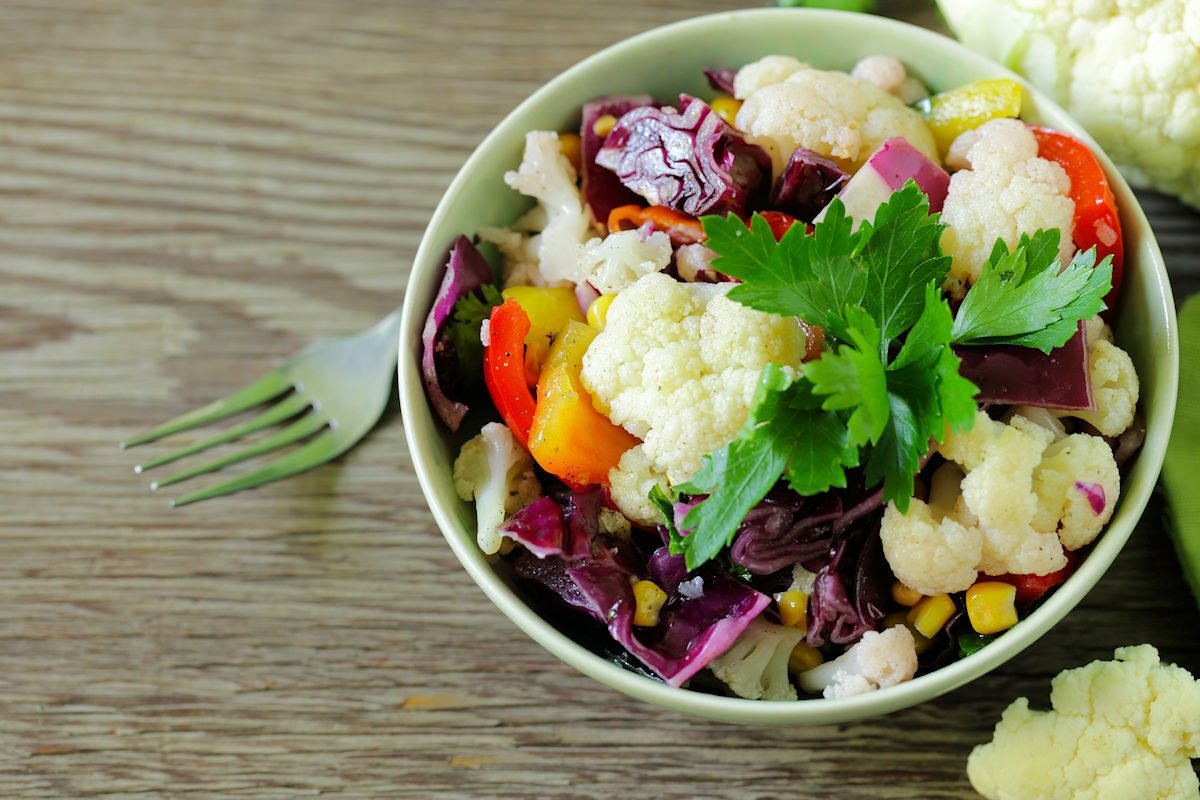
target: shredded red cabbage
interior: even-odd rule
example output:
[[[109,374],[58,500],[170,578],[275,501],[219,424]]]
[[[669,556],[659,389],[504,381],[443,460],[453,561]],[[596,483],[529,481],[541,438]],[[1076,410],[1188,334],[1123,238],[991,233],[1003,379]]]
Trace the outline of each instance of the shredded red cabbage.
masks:
[[[447,395],[445,387],[453,385],[454,376],[448,374],[456,360],[449,351],[453,346],[444,334],[447,321],[451,318],[455,305],[461,298],[493,280],[491,267],[466,236],[459,236],[450,248],[445,274],[427,318],[422,334],[422,373],[427,393],[434,411],[451,431],[456,431],[469,409],[466,404]]]
[[[748,142],[705,103],[689,95],[680,95],[679,112],[670,107],[634,109],[620,118],[595,158],[597,164],[613,171],[623,184],[653,205],[660,205],[698,217],[707,214],[734,213],[743,216],[767,186],[771,172],[771,161],[762,149]]]
[[[857,527],[853,533],[835,542],[830,549],[828,560],[818,568],[813,594],[809,600],[807,642],[814,646],[821,646],[828,641],[842,646],[856,643],[867,630],[874,630],[885,614],[881,587],[889,585],[887,568],[879,538],[878,521],[873,519],[872,524]],[[810,563],[805,566],[811,569],[818,565]]]
[[[959,346],[952,348],[961,361],[960,374],[981,389],[976,401],[1015,405],[1025,405],[1064,409],[1095,409],[1090,383],[1085,323],[1080,322],[1078,332],[1065,344],[1047,354],[1033,348],[1010,345],[983,345]]]
[[[850,178],[833,160],[800,146],[794,151],[774,187],[772,198],[772,208],[785,212],[799,219],[810,222],[837,194]]]
[[[581,127],[581,193],[597,222],[604,225],[613,209],[619,206],[640,203],[640,197],[624,185],[612,172],[597,165],[596,156],[604,143],[605,137],[595,133],[595,122],[608,114],[618,119],[633,109],[655,105],[654,99],[647,95],[631,96],[607,96],[598,98],[583,104]]]
[[[737,70],[730,68],[704,68],[703,72],[709,84],[715,91],[722,92],[731,96],[735,96],[734,86]]]
[[[746,627],[769,603],[769,598],[711,565],[699,570],[690,580],[682,556],[671,555],[667,547],[660,547],[645,559],[634,544],[596,532],[601,495],[597,487],[570,496],[565,510],[549,497],[537,501],[537,515],[563,530],[562,520],[575,514],[581,519],[575,531],[593,530],[587,556],[579,556],[580,549],[573,535],[547,535],[524,524],[506,523],[505,533],[529,548],[513,560],[515,574],[546,586],[571,606],[579,608],[606,626],[614,640],[673,687],[682,685],[716,657],[729,648]],[[632,590],[632,579],[647,578],[659,585],[668,595],[656,627],[633,627],[636,604]],[[547,503],[560,509],[557,517],[547,511]]]

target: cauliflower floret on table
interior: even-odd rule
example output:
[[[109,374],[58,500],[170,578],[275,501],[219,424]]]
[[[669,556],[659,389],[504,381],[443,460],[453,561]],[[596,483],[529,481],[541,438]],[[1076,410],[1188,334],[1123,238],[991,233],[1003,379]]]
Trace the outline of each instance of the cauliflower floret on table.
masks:
[[[1074,254],[1072,239],[1074,204],[1069,196],[1070,182],[1062,166],[1038,157],[1038,141],[1020,120],[997,118],[961,135],[952,146],[946,163],[968,166],[952,175],[940,220],[948,226],[941,239],[943,251],[954,259],[946,282],[951,293],[961,297],[968,285],[977,279],[997,240],[1002,239],[1011,250],[1017,245],[1022,234],[1031,234],[1040,229],[1059,229],[1061,233],[1059,255],[1065,264]]]
[[[853,696],[888,687],[910,680],[915,675],[918,665],[915,641],[907,626],[898,625],[880,632],[869,631],[855,644],[839,657],[798,675],[801,688],[810,693],[820,692],[827,699]]]
[[[453,466],[453,477],[456,494],[464,501],[475,500],[477,519],[477,543],[484,554],[491,555],[500,551],[504,539],[499,529],[507,517],[530,504],[541,496],[541,488],[535,473],[532,457],[516,440],[504,424],[492,422],[483,426],[481,432],[464,444]]]
[[[780,174],[796,147],[803,147],[836,159],[854,171],[887,139],[900,135],[937,164],[939,157],[933,137],[921,116],[896,97],[872,83],[852,77],[846,73],[818,70],[796,62],[788,67],[800,66],[780,82],[771,82],[760,73],[768,72],[772,79],[787,70],[761,68],[758,61],[739,70],[735,86],[741,96],[752,87],[736,116],[736,127],[747,135],[749,141],[763,147],[771,156],[776,174]],[[747,69],[752,79],[741,80]]]
[[[734,694],[747,699],[780,700],[797,700],[797,693],[789,678],[788,662],[791,652],[804,638],[804,633],[796,628],[780,626],[757,617],[747,627],[729,649],[712,661],[709,666],[714,675],[726,684]]]
[[[1178,800],[1200,796],[1200,784],[1188,759],[1200,757],[1200,683],[1179,666],[1161,664],[1156,649],[1149,645],[1116,649],[1114,662],[1098,661],[1061,673],[1052,680],[1051,711],[1031,711],[1026,698],[1020,698],[1004,711],[991,742],[974,748],[966,768],[973,787],[990,800]]]
[[[506,172],[504,180],[512,188],[539,201],[540,206],[505,236],[504,229],[489,229],[487,238],[497,243],[506,257],[504,284],[561,285],[567,282],[579,282],[584,276],[580,274],[579,245],[588,239],[591,231],[591,218],[583,203],[574,168],[560,150],[557,132],[531,131],[526,136],[524,156],[518,170]],[[523,228],[541,231],[528,238],[516,231]],[[536,254],[536,270],[532,269],[532,254]],[[536,225],[540,218],[544,218],[544,225]]]
[[[789,367],[801,363],[807,340],[796,320],[754,310],[723,297],[731,284],[683,284],[662,273],[652,273],[616,295],[606,315],[605,326],[584,355],[581,378],[597,409],[643,441],[643,455],[674,484],[685,482],[700,466],[702,457],[733,439],[748,415],[762,367],[769,362]]]
[[[594,238],[582,245],[579,251],[579,272],[600,294],[615,294],[631,285],[644,275],[661,271],[669,265],[672,253],[670,238],[666,233],[655,231],[644,237],[638,229],[613,233],[602,239]]]

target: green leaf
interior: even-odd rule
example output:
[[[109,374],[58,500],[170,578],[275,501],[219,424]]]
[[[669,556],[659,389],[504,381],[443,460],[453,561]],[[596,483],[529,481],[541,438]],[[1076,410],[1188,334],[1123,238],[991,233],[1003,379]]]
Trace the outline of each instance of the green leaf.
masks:
[[[682,526],[692,531],[681,539],[689,570],[695,568],[717,555],[732,539],[743,517],[785,476],[794,490],[802,494],[814,494],[835,486],[845,487],[845,469],[857,463],[857,451],[847,443],[845,423],[833,412],[820,409],[821,399],[812,393],[810,384],[804,380],[793,380],[778,366],[770,363],[763,368],[750,414],[734,441],[704,459],[702,466],[687,484],[674,487],[684,493],[709,495],[687,513]]]
[[[814,394],[825,396],[821,407],[826,410],[840,410],[853,409],[847,421],[848,441],[853,448],[878,440],[886,423],[889,412],[887,394],[887,382],[879,351],[880,332],[873,319],[862,308],[849,308],[845,316],[850,327],[847,333],[849,341],[804,366],[804,375],[811,381]]]
[[[712,262],[713,268],[744,282],[730,293],[730,297],[756,309],[788,316],[796,314],[791,309],[798,307],[808,308],[808,297],[803,285],[811,279],[812,273],[807,257],[808,246],[803,225],[792,225],[778,244],[765,218],[758,214],[752,216],[749,229],[735,214],[726,217],[705,216],[702,221],[707,238],[706,245],[719,254]]]
[[[483,320],[489,317],[493,307],[503,302],[500,292],[493,284],[482,284],[477,291],[467,293],[456,302],[450,320],[446,323],[445,334],[451,343],[457,364],[453,377],[456,394],[471,396],[483,392],[483,347],[480,337],[480,329]]]
[[[668,532],[668,538],[669,552],[675,556],[684,552],[682,540],[674,521],[674,498],[670,496],[656,483],[648,493],[648,499],[659,511],[663,517],[665,526]]]
[[[1105,308],[1103,298],[1111,287],[1111,262],[1107,258],[1096,266],[1094,249],[1077,255],[1068,266],[1060,271],[1057,251],[1059,231],[1037,231],[1033,237],[1024,236],[1011,254],[1002,241],[998,241],[979,278],[967,293],[954,321],[951,338],[955,344],[1006,344],[1033,347],[1047,353],[1065,343],[1075,332],[1079,321],[1093,316]]]
[[[873,223],[864,222],[859,232],[862,259],[869,265],[866,288],[862,304],[878,323],[884,344],[893,340],[913,324],[922,311],[925,288],[932,283],[939,287],[949,272],[951,258],[941,255],[939,240],[945,226],[938,222],[938,216],[929,214],[929,199],[910,179],[888,202],[880,206]]]

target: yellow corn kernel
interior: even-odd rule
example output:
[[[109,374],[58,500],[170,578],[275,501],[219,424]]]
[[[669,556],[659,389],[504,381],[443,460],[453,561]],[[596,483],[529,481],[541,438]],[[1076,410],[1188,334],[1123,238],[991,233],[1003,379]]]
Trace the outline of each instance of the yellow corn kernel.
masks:
[[[724,120],[730,125],[734,124],[736,116],[743,102],[723,94],[714,99],[710,105],[713,110]]]
[[[892,587],[891,593],[894,601],[903,606],[911,607],[915,605],[922,599],[923,595],[919,592],[907,586],[899,581],[895,581]]]
[[[607,137],[609,133],[613,130],[617,122],[617,118],[610,114],[606,114],[597,118],[594,122],[592,128],[593,133],[600,137]]]
[[[912,625],[908,623],[906,617],[908,612],[904,611],[897,611],[889,614],[883,618],[882,623],[883,630],[894,627],[898,625],[903,625],[908,628],[914,640],[915,652],[919,655],[925,652],[932,645],[933,641],[916,630]]]
[[[928,638],[932,638],[949,620],[955,612],[956,608],[954,602],[948,594],[943,593],[937,595],[924,597],[906,613],[906,621],[921,634]]]
[[[791,590],[775,594],[774,598],[778,605],[781,621],[784,626],[796,628],[805,632],[807,628],[806,621],[807,607],[809,596],[805,592],[798,590]]]
[[[581,138],[577,133],[568,132],[558,134],[559,148],[561,153],[572,165],[578,174],[581,168],[582,150],[582,145]]]
[[[586,318],[588,325],[599,330],[603,330],[605,323],[608,310],[612,302],[616,295],[602,295],[592,302],[588,308]]]
[[[806,643],[802,642],[795,646],[789,656],[788,663],[788,668],[790,672],[799,674],[821,665],[824,660],[820,650]]]
[[[972,626],[977,633],[984,634],[998,633],[1014,626],[1019,621],[1015,605],[1016,587],[1007,583],[996,581],[980,581],[966,591],[966,606],[967,614]]]
[[[633,625],[643,627],[652,627],[658,624],[660,611],[667,599],[667,595],[657,584],[649,580],[639,580],[633,584],[632,589],[635,598],[636,608],[633,620]]]

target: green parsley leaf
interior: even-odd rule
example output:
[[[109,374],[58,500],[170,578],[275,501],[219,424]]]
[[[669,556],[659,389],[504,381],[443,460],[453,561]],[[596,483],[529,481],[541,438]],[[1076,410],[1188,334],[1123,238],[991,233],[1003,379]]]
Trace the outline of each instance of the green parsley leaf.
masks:
[[[648,494],[648,500],[658,509],[664,520],[664,524],[668,533],[669,552],[675,556],[684,552],[681,536],[675,524],[674,505],[675,500],[665,492],[659,485],[655,484]]]
[[[879,351],[880,330],[863,308],[853,307],[846,310],[849,343],[843,344],[804,366],[804,374],[812,383],[812,393],[824,396],[822,408],[826,410],[840,410],[853,409],[847,421],[849,444],[854,447],[878,440],[884,429],[889,413],[887,394],[887,380]]]
[[[457,301],[452,312],[451,319],[447,322],[445,332],[453,348],[456,364],[452,379],[455,384],[455,393],[464,396],[473,396],[483,391],[483,347],[480,337],[482,321],[488,318],[493,307],[503,302],[500,292],[493,284],[482,284],[476,292],[469,292]]]
[[[1107,257],[1097,265],[1094,249],[1078,254],[1065,269],[1059,270],[1058,247],[1060,232],[1055,229],[1038,231],[1031,237],[1023,235],[1017,247],[1011,254],[1002,241],[998,241],[979,278],[967,293],[954,321],[951,340],[956,344],[1005,344],[1032,347],[1047,353],[1063,344],[1075,334],[1078,321],[1094,316],[1106,307],[1102,300],[1111,288],[1111,259]]]
[[[834,412],[821,410],[821,399],[812,393],[810,384],[802,379],[794,381],[778,366],[770,363],[763,368],[750,415],[733,441],[707,457],[689,483],[675,487],[686,494],[709,495],[686,514],[682,525],[692,532],[681,539],[689,571],[708,561],[729,545],[743,517],[784,476],[797,493],[810,494],[846,485],[845,469],[857,463],[857,450],[848,444],[846,426]]]
[[[849,307],[864,307],[881,330],[881,358],[886,358],[886,347],[920,315],[924,284],[945,279],[951,259],[941,255],[938,243],[944,226],[929,211],[928,197],[911,180],[878,209],[874,222],[863,222],[856,232],[841,200],[835,198],[809,236],[796,224],[776,243],[765,220],[755,214],[748,229],[735,217],[703,217],[708,246],[719,254],[713,267],[742,281],[727,296],[745,305],[772,313],[797,316],[842,341],[849,336],[843,310]]]

